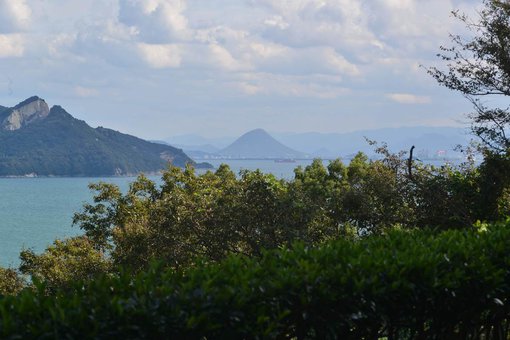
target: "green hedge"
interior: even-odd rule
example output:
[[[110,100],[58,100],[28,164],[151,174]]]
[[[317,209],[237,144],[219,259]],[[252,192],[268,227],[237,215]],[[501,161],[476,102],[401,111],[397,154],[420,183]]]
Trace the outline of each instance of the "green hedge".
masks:
[[[0,298],[0,338],[205,338],[209,339],[276,338],[375,339],[379,337],[429,339],[509,338],[508,325],[510,294],[510,223],[490,226],[488,231],[449,231],[438,234],[430,232],[392,232],[385,236],[371,237],[357,242],[340,240],[312,249],[297,244],[294,249],[266,253],[261,259],[251,259],[235,256],[215,265],[204,264],[185,272],[177,273],[155,266],[149,271],[133,277],[127,273],[114,277],[103,277],[86,286],[77,285],[74,291],[61,292],[54,296],[45,296],[43,286],[36,292],[26,290],[17,296]]]

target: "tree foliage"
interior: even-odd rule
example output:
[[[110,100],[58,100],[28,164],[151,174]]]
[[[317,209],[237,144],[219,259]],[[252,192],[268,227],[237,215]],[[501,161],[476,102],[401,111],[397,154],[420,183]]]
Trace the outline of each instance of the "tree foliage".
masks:
[[[161,259],[171,267],[180,268],[192,266],[198,258],[216,262],[233,253],[259,257],[263,250],[289,246],[297,240],[309,245],[316,245],[328,240],[340,238],[357,238],[367,235],[382,234],[395,227],[411,229],[418,227],[436,229],[470,228],[478,221],[497,221],[509,215],[508,199],[510,174],[502,164],[489,158],[479,168],[468,164],[457,168],[446,165],[438,168],[412,161],[410,174],[405,153],[391,154],[383,144],[377,151],[383,156],[378,160],[370,160],[360,152],[347,166],[337,159],[326,166],[320,159],[303,168],[298,166],[293,180],[285,180],[257,171],[243,171],[237,176],[225,164],[215,171],[197,175],[191,166],[184,170],[173,167],[164,172],[160,187],[142,175],[133,183],[126,194],[113,185],[102,183],[90,186],[96,193],[94,204],[85,205],[83,211],[75,215],[75,221],[84,231],[95,249],[109,255],[114,267],[125,266],[138,270],[146,268],[153,259]]]
[[[70,287],[73,282],[81,281],[86,282],[95,278],[99,275],[108,273],[110,266],[109,260],[104,257],[102,253],[93,248],[93,243],[87,238],[82,236],[63,240],[65,241],[56,240],[53,245],[49,246],[44,253],[37,255],[31,250],[23,250],[20,255],[21,262],[20,269],[21,273],[30,276],[32,282],[44,282],[46,288],[50,292]]]
[[[20,292],[24,288],[26,284],[24,280],[15,269],[8,268],[6,269],[0,267],[0,295],[14,295]]]
[[[227,165],[220,166],[216,171],[197,174],[190,165],[185,169],[171,167],[162,174],[161,183],[157,184],[142,175],[137,178],[124,193],[115,185],[104,183],[91,184],[90,188],[95,192],[93,203],[84,205],[83,210],[75,215],[74,222],[85,232],[84,236],[63,241],[57,241],[39,256],[31,251],[22,251],[21,272],[34,280],[45,282],[50,289],[69,286],[70,282],[77,280],[88,281],[104,273],[115,273],[126,267],[136,272],[146,269],[156,259],[175,269],[187,269],[196,265],[197,261],[219,262],[231,254],[238,254],[250,257],[260,257],[265,250],[292,246],[297,240],[308,246],[316,246],[333,239],[357,239],[370,235],[385,234],[394,229],[426,229],[439,230],[471,228],[480,221],[493,222],[510,217],[510,167],[504,155],[490,154],[479,167],[468,163],[459,167],[447,166],[436,167],[409,160],[404,152],[393,155],[384,144],[376,149],[382,158],[373,161],[360,152],[347,165],[338,159],[326,165],[320,160],[313,161],[309,166],[296,168],[294,178],[290,180],[278,179],[270,174],[245,170],[238,174],[233,173]]]
[[[506,153],[510,147],[510,137],[508,133],[510,125],[510,108],[489,107],[485,99],[492,97],[502,97],[506,100],[510,94],[510,6],[506,1],[494,0],[483,0],[483,8],[478,14],[478,18],[475,20],[457,11],[453,12],[454,17],[464,23],[472,36],[468,38],[457,35],[451,36],[453,47],[441,47],[442,53],[438,55],[447,62],[448,70],[444,71],[434,67],[429,69],[429,73],[443,86],[460,92],[472,102],[475,110],[470,116],[472,120],[472,130],[484,143],[492,151],[499,153]]]

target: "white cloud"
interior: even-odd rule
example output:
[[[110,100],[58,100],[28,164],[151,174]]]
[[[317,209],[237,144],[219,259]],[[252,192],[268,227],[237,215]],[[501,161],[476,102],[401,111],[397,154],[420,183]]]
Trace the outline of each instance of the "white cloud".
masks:
[[[237,71],[251,68],[251,65],[235,59],[229,51],[224,47],[218,44],[209,44],[209,50],[211,54],[211,58],[214,64],[220,67],[225,70],[232,71]]]
[[[403,93],[390,93],[392,94],[387,94],[387,97],[393,101],[402,104],[427,104],[431,103],[431,98],[427,96],[419,96],[411,94]]]
[[[269,29],[265,36],[275,36],[281,44],[284,41],[295,46],[322,46],[327,45],[337,48],[341,47],[349,49],[361,45],[367,45],[380,46],[381,44],[369,28],[370,14],[370,3],[366,1],[354,0],[295,0],[291,1],[271,0],[252,1],[253,6],[266,6],[271,14],[264,22]],[[280,29],[283,23],[285,30]]]
[[[22,36],[18,34],[6,34],[4,35],[0,35],[0,58],[15,57],[22,57],[25,49],[24,44],[24,40]]]
[[[426,18],[434,14],[416,0],[397,1],[393,0],[252,0],[251,7],[224,0],[211,0],[211,5],[179,0],[118,0],[119,10],[118,21],[110,20],[102,24],[102,30],[95,33],[96,37],[82,33],[77,36],[87,36],[87,50],[98,50],[99,55],[109,55],[112,62],[123,55],[120,49],[138,50],[142,61],[155,68],[176,67],[181,66],[187,68],[214,66],[222,72],[236,72],[248,70],[286,74],[291,73],[325,74],[334,73],[344,77],[368,77],[371,67],[366,67],[388,59],[396,61],[388,68],[398,69],[402,67],[401,57],[411,50],[415,53],[423,51],[418,45],[430,45],[432,40],[426,38],[407,44],[395,45],[393,40],[387,38],[410,30],[406,27],[416,20],[419,24],[412,30],[427,32],[426,20],[419,18],[423,14]],[[219,19],[211,16],[221,15],[223,11],[230,13],[237,9],[237,15],[222,16],[220,25],[216,24]],[[431,0],[431,7],[437,6],[439,0]],[[390,12],[398,12],[398,17]],[[193,52],[201,55],[193,57]],[[405,17],[399,21],[394,18]],[[83,27],[82,31],[90,27]]]
[[[139,32],[145,42],[158,43],[170,43],[179,40],[187,40],[190,36],[190,32],[188,28],[188,19],[183,13],[186,8],[186,1],[182,0],[119,0],[119,6],[120,12],[119,19],[122,24],[136,28]]]
[[[290,25],[289,23],[284,20],[282,16],[278,15],[274,15],[276,16],[273,16],[264,20],[264,24],[271,27],[276,27],[282,30],[283,30],[287,29]]]
[[[76,34],[72,34],[62,33],[63,34],[58,34],[50,38],[47,46],[50,56],[54,58],[58,58],[64,56],[66,51],[67,53],[69,49],[76,42],[77,36]]]
[[[0,33],[9,33],[18,32],[27,29],[30,23],[31,15],[31,9],[27,4],[25,0],[0,0]]]
[[[330,48],[326,48],[324,53],[324,57],[327,63],[339,72],[345,74],[352,75],[350,76],[355,76],[361,74],[357,66],[353,64],[346,60],[344,56],[338,54],[334,49]]]
[[[92,97],[99,95],[99,91],[95,89],[86,87],[78,86],[77,85],[74,89],[74,92],[77,96],[85,98]]]
[[[260,58],[271,58],[285,56],[289,52],[289,48],[279,44],[269,43],[254,42],[250,44],[251,49],[255,52],[256,56]]]
[[[263,92],[263,88],[260,87],[256,85],[246,82],[241,81],[234,84],[245,94],[250,95],[255,95]]]
[[[414,0],[373,0],[371,6],[372,16],[369,27],[374,32],[379,32],[378,35],[387,47],[393,48],[393,54],[420,56],[423,50],[428,50],[433,47],[437,47],[448,40],[448,34],[454,32],[462,34],[465,30],[464,26],[459,21],[452,18],[451,11],[455,9],[465,10],[471,13],[476,7],[480,5],[481,1],[465,0],[430,0],[426,1]]]
[[[395,106],[394,102],[416,106],[416,110],[440,112],[427,103],[436,105],[441,101],[435,96],[445,96],[445,89],[435,90],[436,84],[419,65],[438,65],[435,57],[440,45],[448,45],[448,33],[462,33],[448,14],[456,7],[470,11],[480,5],[480,1],[470,0],[195,0],[0,0],[0,59],[0,74],[14,79],[13,91],[22,87],[21,82],[28,88],[43,88],[42,95],[53,92],[56,103],[61,93],[73,92],[73,99],[84,95],[89,102],[98,101],[107,93],[123,98],[120,103],[134,108],[136,99],[151,97],[150,101],[157,104],[159,94],[166,101],[172,94],[184,113],[194,109],[198,112],[210,112],[214,106],[237,112],[249,106],[252,113],[270,106],[286,112],[295,102],[298,110],[309,110],[301,104],[310,103],[310,111],[325,119],[321,112],[351,112],[357,115],[363,107],[368,118],[370,112],[409,111],[407,106]],[[428,97],[400,92],[402,88],[411,93],[427,93]],[[163,70],[180,68],[170,76]]]
[[[266,73],[247,73],[241,75],[241,81],[232,83],[239,91],[247,95],[281,96],[288,97],[329,99],[333,99],[345,96],[352,92],[347,88],[340,86],[335,78],[326,79],[320,76],[303,76],[277,75]]]
[[[195,40],[202,43],[218,43],[224,44],[233,43],[237,44],[245,42],[250,38],[250,34],[247,30],[234,29],[227,26],[221,25],[219,26],[213,26],[203,29],[199,29],[195,31]]]
[[[174,44],[168,44],[164,45],[160,44],[147,44],[141,43],[137,45],[142,56],[149,66],[156,68],[175,68],[180,66],[182,61],[181,54],[181,50],[179,46]]]

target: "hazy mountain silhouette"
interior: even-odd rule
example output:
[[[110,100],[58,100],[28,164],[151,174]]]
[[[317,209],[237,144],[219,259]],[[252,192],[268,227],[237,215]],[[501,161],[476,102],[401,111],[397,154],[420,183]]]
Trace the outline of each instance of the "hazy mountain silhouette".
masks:
[[[454,154],[453,149],[458,145],[467,145],[472,137],[467,129],[450,127],[424,127],[417,127],[386,128],[373,130],[358,131],[347,133],[299,133],[277,134],[277,138],[290,147],[295,148],[316,156],[333,158],[340,157],[344,157],[356,152],[362,151],[368,154],[373,154],[373,147],[368,144],[365,138],[379,142],[386,142],[391,151],[409,150],[412,145],[415,145],[416,149],[427,153],[431,156],[439,150],[445,150],[450,154]]]
[[[209,138],[205,137],[195,134],[184,134],[166,138],[165,142],[172,146],[181,147],[186,150],[198,150],[206,152],[210,152],[210,146],[216,149],[211,151],[218,151],[226,147],[235,141],[236,137],[213,137]]]
[[[421,155],[433,157],[440,150],[445,150],[449,156],[455,155],[454,148],[458,145],[467,145],[472,137],[468,129],[452,127],[437,127],[418,126],[414,127],[385,128],[344,133],[319,133],[315,132],[299,133],[277,133],[273,134],[280,144],[284,144],[286,147],[303,152],[312,157],[332,158],[347,157],[361,150],[371,156],[374,152],[374,148],[367,143],[366,138],[379,142],[386,142],[391,151],[409,150],[413,144]],[[190,134],[178,139],[190,145],[178,145],[190,154],[199,158],[203,155],[215,156],[210,146],[222,147],[215,142],[227,140],[232,137],[212,138],[206,138]],[[208,145],[207,149],[202,149],[198,144],[204,144]],[[229,154],[240,154],[238,151]]]
[[[238,158],[299,158],[307,156],[303,153],[290,148],[278,141],[262,129],[256,129],[246,133],[233,142],[232,144],[221,150],[217,154],[225,157]]]

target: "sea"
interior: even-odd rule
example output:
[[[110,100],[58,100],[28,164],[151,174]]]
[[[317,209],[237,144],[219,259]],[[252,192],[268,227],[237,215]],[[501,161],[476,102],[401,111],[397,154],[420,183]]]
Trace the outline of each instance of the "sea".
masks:
[[[74,213],[81,211],[84,203],[92,202],[93,194],[87,186],[91,183],[104,182],[116,184],[125,192],[129,187],[129,183],[133,181],[135,177],[75,178],[39,178],[0,178],[0,267],[15,267],[19,265],[19,254],[22,249],[31,249],[38,253],[42,252],[56,239],[63,239],[84,233],[77,226],[71,225]],[[305,166],[311,164],[312,160],[297,160],[293,163],[277,162],[273,160],[207,160],[216,168],[223,163],[227,163],[236,174],[243,169],[255,170],[259,169],[266,173],[271,173],[278,177],[289,179],[293,177],[293,171],[298,165]],[[148,176],[157,183],[161,181],[159,176]]]

